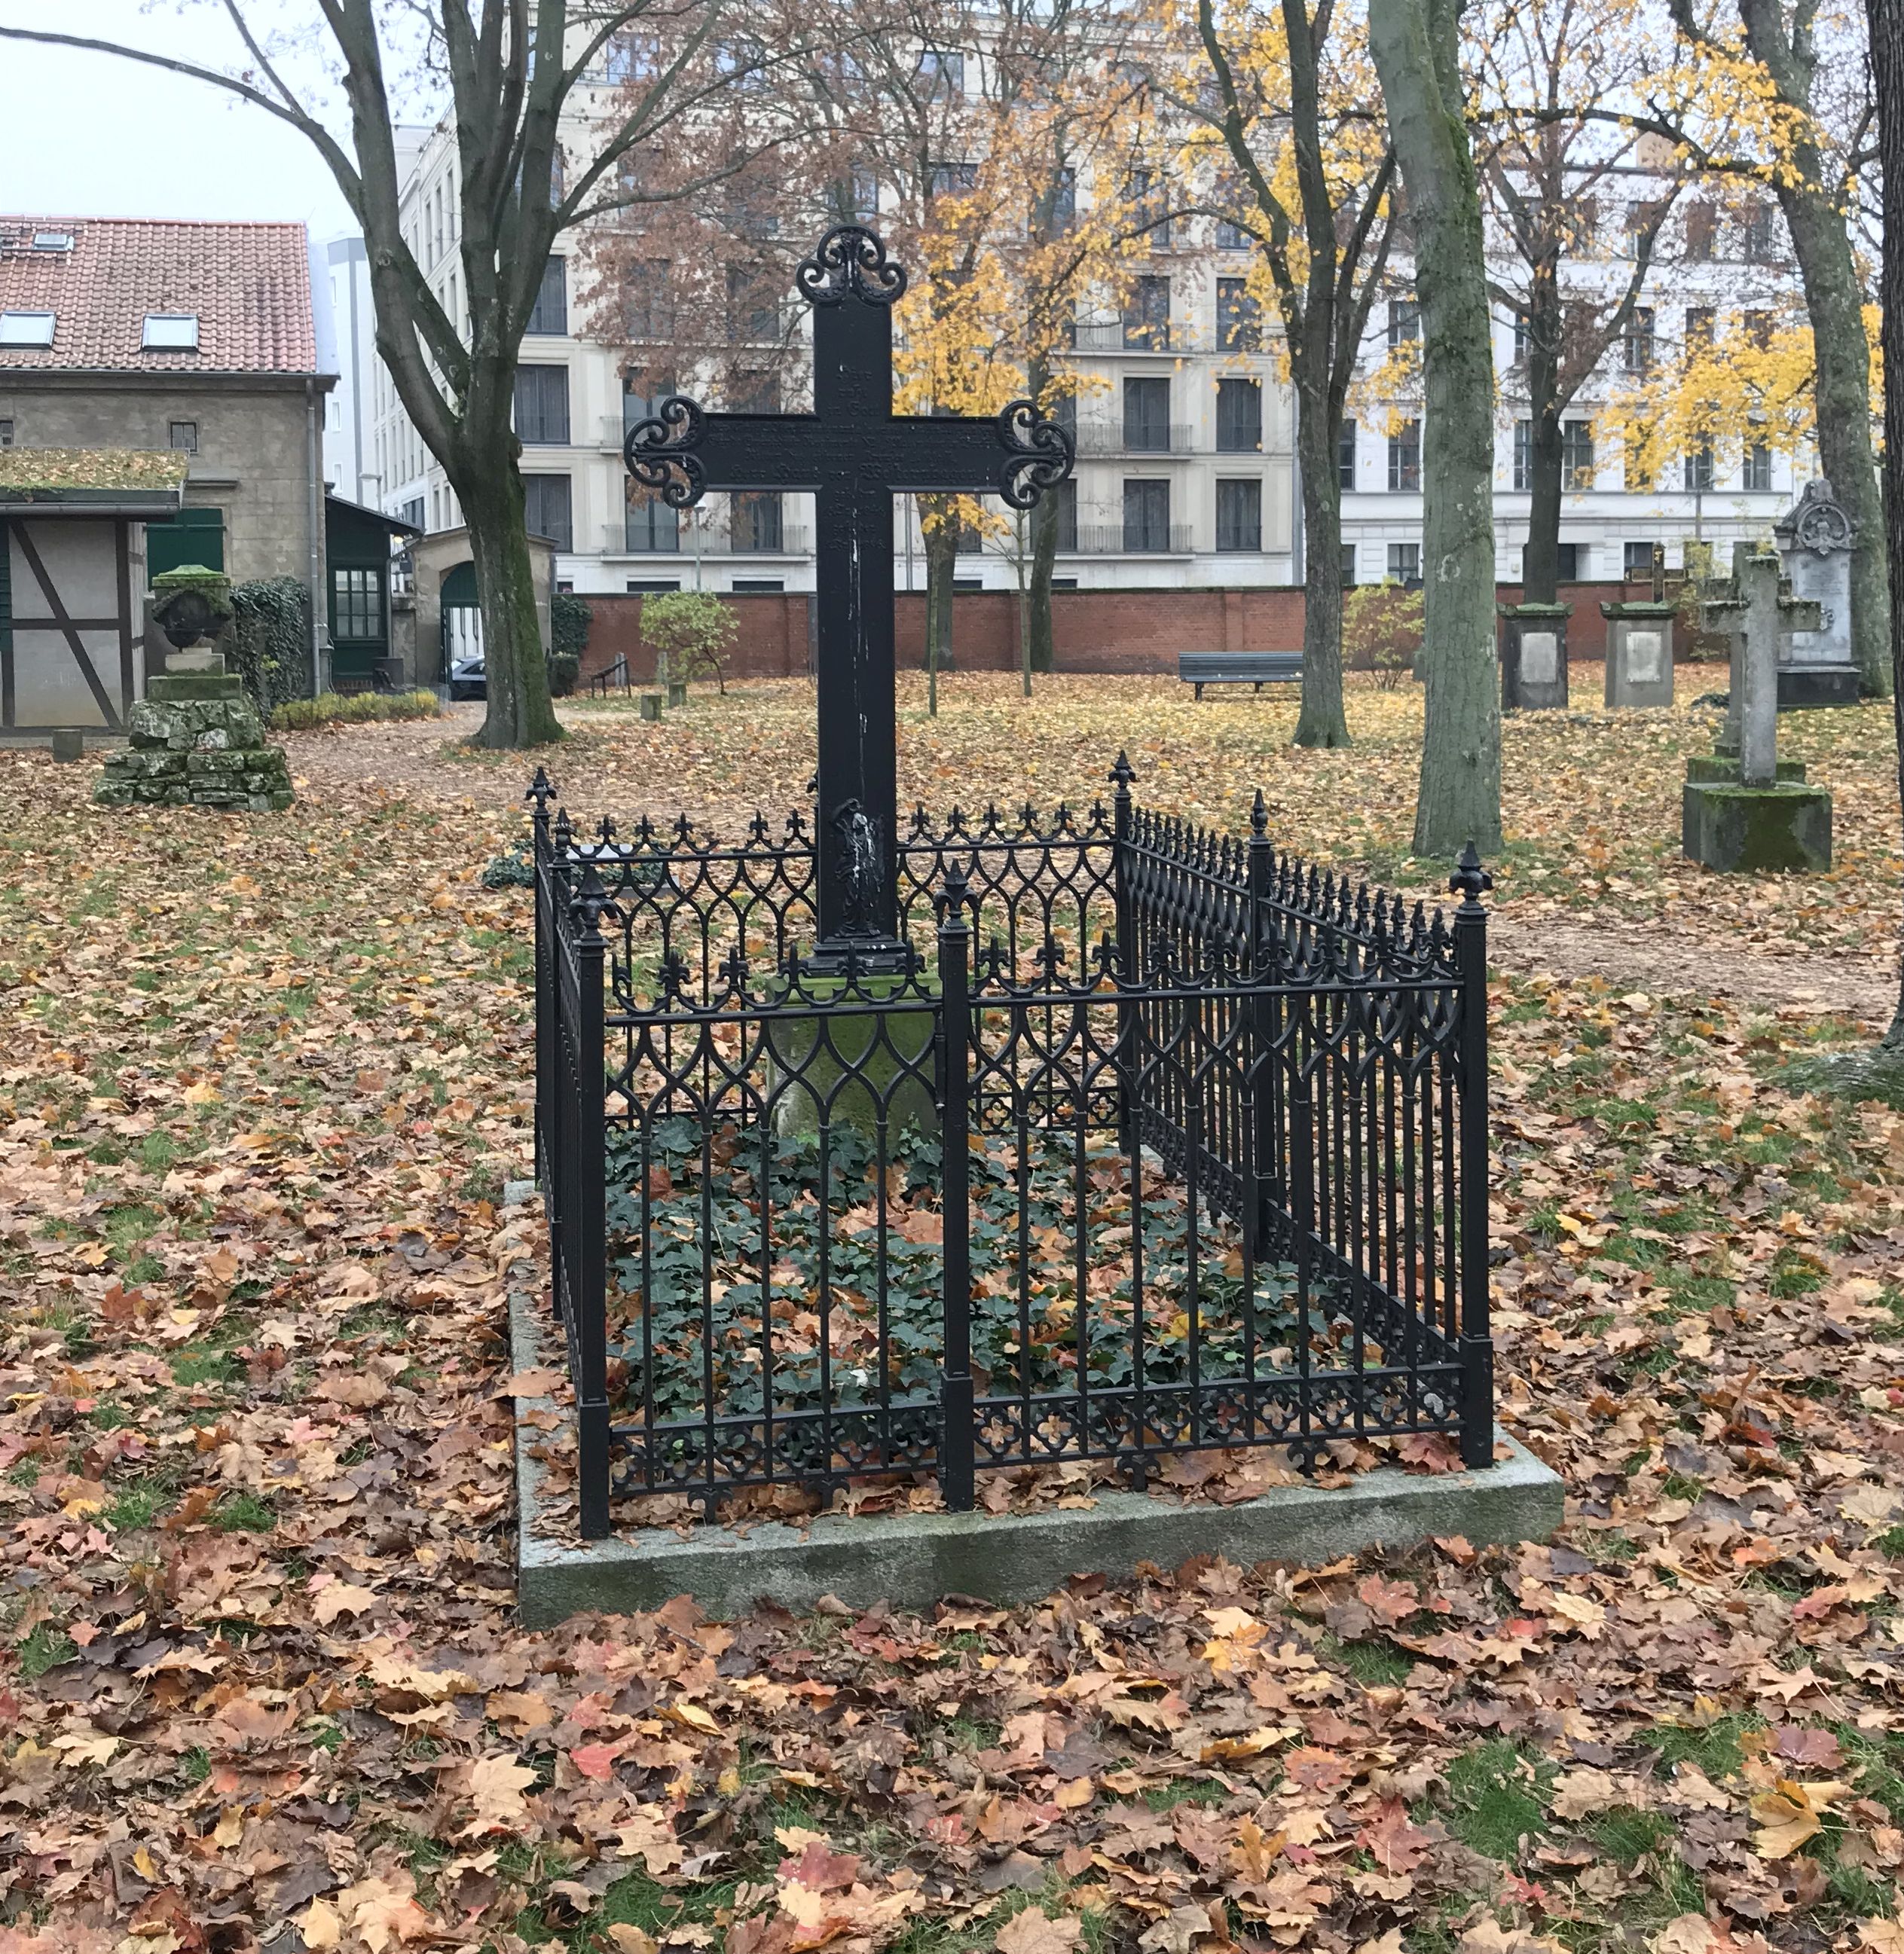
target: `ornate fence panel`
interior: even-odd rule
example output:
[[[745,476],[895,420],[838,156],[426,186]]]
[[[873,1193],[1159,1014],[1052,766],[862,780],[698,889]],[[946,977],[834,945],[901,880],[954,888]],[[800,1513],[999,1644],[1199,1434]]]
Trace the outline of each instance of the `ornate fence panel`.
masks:
[[[1492,1457],[1491,1371],[1487,1329],[1484,875],[1466,858],[1453,926],[1282,856],[1268,843],[1260,799],[1247,840],[1220,839],[1136,808],[1121,757],[1108,807],[914,818],[897,853],[903,950],[870,968],[804,962],[814,927],[813,841],[800,816],[722,846],[680,825],[577,838],[538,777],[536,821],[539,1170],[550,1210],[553,1296],[577,1391],[584,1532],[607,1531],[612,1495],[684,1494],[707,1506],[776,1484],[820,1489],[872,1475],[934,1475],[948,1505],[970,1507],[980,1469],[1101,1460],[1140,1484],[1166,1454],[1273,1444],[1307,1470],[1333,1439],[1446,1431],[1473,1466]]]

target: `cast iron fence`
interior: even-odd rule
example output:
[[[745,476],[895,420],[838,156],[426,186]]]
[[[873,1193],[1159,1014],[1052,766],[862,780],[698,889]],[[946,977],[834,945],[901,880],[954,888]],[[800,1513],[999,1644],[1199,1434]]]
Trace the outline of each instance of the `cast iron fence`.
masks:
[[[717,1506],[743,1490],[789,1483],[819,1490],[865,1475],[934,1472],[948,1506],[969,1509],[979,1469],[1110,1460],[1139,1485],[1169,1453],[1277,1444],[1305,1471],[1337,1439],[1446,1432],[1470,1466],[1492,1459],[1492,1372],[1487,1316],[1485,877],[1470,850],[1451,881],[1464,897],[1451,922],[1296,861],[1270,844],[1260,794],[1247,840],[1223,838],[1136,807],[1121,755],[1108,806],[914,818],[898,850],[903,960],[822,972],[801,958],[817,928],[811,828],[799,813],[722,846],[681,821],[577,835],[539,773],[535,801],[538,1173],[550,1217],[552,1293],[577,1402],[581,1530],[609,1531],[611,1497],[673,1493]]]

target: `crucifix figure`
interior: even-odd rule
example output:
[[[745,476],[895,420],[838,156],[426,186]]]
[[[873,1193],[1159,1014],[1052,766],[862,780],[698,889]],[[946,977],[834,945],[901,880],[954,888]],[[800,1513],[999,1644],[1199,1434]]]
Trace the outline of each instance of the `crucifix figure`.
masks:
[[[694,400],[674,395],[628,432],[624,451],[629,473],[676,509],[694,505],[706,492],[812,492],[816,498],[818,733],[816,835],[818,928],[816,963],[869,967],[903,952],[898,928],[892,496],[898,492],[996,493],[1013,508],[1027,509],[1070,473],[1074,455],[1069,433],[1021,398],[988,418],[899,416],[892,411],[892,306],[905,290],[905,275],[870,230],[847,225],[829,231],[796,273],[796,287],[814,309],[814,413],[795,416],[707,413]]]

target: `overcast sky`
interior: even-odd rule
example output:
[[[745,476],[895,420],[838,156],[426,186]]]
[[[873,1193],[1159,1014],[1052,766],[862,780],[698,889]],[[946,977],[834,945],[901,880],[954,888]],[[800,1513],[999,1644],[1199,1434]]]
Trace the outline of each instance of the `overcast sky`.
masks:
[[[0,40],[0,212],[51,215],[108,215],[304,221],[318,241],[356,228],[348,209],[324,164],[301,137],[272,117],[207,85],[105,55]],[[44,27],[116,42],[189,54],[211,23],[171,7],[118,0],[0,0],[0,25]]]

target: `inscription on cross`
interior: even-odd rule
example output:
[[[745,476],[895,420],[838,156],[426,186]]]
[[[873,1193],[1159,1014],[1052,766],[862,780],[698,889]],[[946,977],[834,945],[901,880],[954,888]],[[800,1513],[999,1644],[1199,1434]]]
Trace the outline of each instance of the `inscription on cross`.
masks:
[[[871,231],[848,225],[829,231],[796,273],[795,287],[814,311],[814,413],[786,415],[710,413],[691,398],[675,395],[628,432],[624,454],[630,474],[675,508],[690,507],[708,492],[811,492],[816,497],[818,731],[816,829],[819,962],[874,961],[898,952],[892,496],[899,492],[997,493],[1009,506],[1025,510],[1070,474],[1074,457],[1068,432],[1020,398],[990,418],[901,416],[892,412],[892,306],[905,290],[905,275]]]

